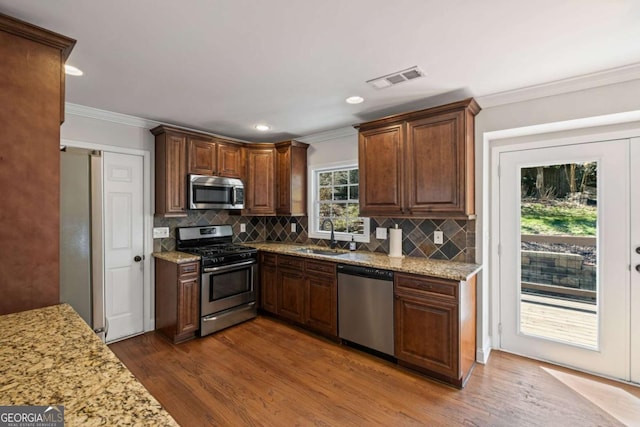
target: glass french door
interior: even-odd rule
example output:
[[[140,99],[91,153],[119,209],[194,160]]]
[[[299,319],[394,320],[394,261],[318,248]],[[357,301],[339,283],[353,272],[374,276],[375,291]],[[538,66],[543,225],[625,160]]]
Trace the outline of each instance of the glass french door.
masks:
[[[633,245],[640,246],[638,223],[640,216],[630,214],[638,211],[640,195],[637,188],[640,178],[630,165],[638,165],[640,157],[637,141],[627,139],[501,152],[499,156],[500,325],[500,347],[508,351],[619,379],[640,381],[636,359],[640,356],[640,345],[631,325],[640,322],[638,311],[639,273],[634,269],[640,258]]]

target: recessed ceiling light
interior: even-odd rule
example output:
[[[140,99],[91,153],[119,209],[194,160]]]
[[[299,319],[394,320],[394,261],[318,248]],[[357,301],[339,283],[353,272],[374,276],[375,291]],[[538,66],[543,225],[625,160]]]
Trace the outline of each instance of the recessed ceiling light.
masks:
[[[78,69],[78,68],[71,65],[65,64],[64,66],[65,70],[65,74],[73,76],[81,76],[84,74],[82,70]]]
[[[363,102],[364,100],[362,97],[358,96],[350,96],[352,97],[348,97],[345,101],[350,104],[358,104]]]
[[[255,129],[259,130],[260,131],[267,131],[271,129],[272,128],[268,125],[264,124],[257,124],[256,126],[255,124]]]

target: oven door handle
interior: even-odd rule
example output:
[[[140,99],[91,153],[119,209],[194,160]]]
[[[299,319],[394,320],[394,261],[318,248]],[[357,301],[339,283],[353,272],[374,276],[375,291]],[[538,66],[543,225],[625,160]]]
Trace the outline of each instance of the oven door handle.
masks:
[[[215,273],[228,271],[238,269],[242,267],[258,263],[255,261],[257,260],[248,260],[250,261],[245,261],[240,263],[236,263],[231,265],[218,267],[206,268],[204,269],[204,273]]]

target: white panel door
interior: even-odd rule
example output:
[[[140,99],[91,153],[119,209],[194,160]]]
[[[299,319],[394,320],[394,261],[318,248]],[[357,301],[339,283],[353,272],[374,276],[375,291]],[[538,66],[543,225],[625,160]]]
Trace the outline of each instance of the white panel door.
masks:
[[[631,184],[631,244],[632,248],[631,255],[631,355],[631,381],[640,384],[640,138],[632,138],[630,144]]]
[[[144,264],[142,260],[144,252],[143,211],[143,156],[109,153],[104,153],[104,199],[105,292],[105,310],[108,327],[106,341],[109,342],[143,332],[143,290]]]
[[[632,356],[630,346],[630,197],[629,139],[504,152],[500,154],[499,196],[500,200],[500,267],[501,347],[508,351],[628,381]],[[544,167],[568,174],[591,167],[592,186],[588,198],[592,215],[596,210],[596,220],[592,219],[587,238],[595,242],[596,260],[586,264],[579,255],[550,248],[523,250],[523,243],[531,235],[524,231],[530,225],[535,230],[537,220],[548,212],[548,207],[529,213],[527,224],[523,219],[529,206],[551,206],[559,212],[565,209],[586,209],[588,204],[580,205],[567,199],[559,201],[550,196],[554,189],[542,187],[545,178],[541,172]],[[580,216],[571,212],[559,214],[558,223],[569,231],[552,236],[563,239],[579,237],[573,221]],[[558,231],[554,229],[533,237],[543,237],[542,245],[549,244],[548,236]],[[534,182],[536,186],[536,195],[527,192]],[[591,279],[586,279],[586,271],[591,271]],[[588,280],[591,288],[581,287]]]

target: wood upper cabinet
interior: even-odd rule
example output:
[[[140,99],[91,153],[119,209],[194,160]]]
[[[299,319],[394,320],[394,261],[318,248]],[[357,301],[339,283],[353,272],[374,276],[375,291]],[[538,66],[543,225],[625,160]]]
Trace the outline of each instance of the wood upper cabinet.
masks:
[[[163,259],[155,258],[155,326],[157,330],[175,343],[194,338],[199,327],[200,286],[199,269],[199,262],[193,262],[178,264]]]
[[[360,211],[363,216],[386,215],[432,218],[468,218],[474,216],[474,116],[481,110],[473,98],[459,102],[429,109],[393,116],[359,125],[360,203]]]
[[[308,144],[295,141],[288,141],[275,144],[276,152],[276,215],[299,216],[303,216],[307,214],[307,155]]]
[[[207,175],[216,175],[217,164],[216,162],[217,156],[216,145],[211,138],[192,136],[188,136],[188,149],[187,153],[188,161],[188,174]]]
[[[395,346],[395,355],[399,363],[422,371],[458,386],[464,385],[475,363],[476,304],[475,293],[475,276],[468,281],[459,282],[400,273],[396,273],[394,278]]]
[[[244,153],[243,146],[238,143],[216,138],[217,154],[216,153],[217,163],[217,167],[216,174],[220,176],[243,179],[244,177]]]
[[[402,215],[404,211],[403,189],[404,185],[403,163],[404,159],[403,128],[402,124],[397,124],[359,132],[359,179],[360,183],[359,194],[360,214],[364,216],[383,215]]]
[[[248,144],[246,147],[246,154],[247,158],[246,167],[245,198],[245,208],[242,214],[249,215],[257,215],[272,216],[276,215],[275,202],[275,151],[274,144]]]
[[[155,137],[155,214],[171,217],[186,216],[186,193],[187,161],[186,156],[187,136],[168,127],[159,126],[151,130]]]
[[[75,45],[75,40],[13,18],[0,13],[0,92],[3,106],[0,115],[0,127],[2,131],[2,145],[0,157],[0,192],[3,201],[0,210],[0,238],[3,248],[0,258],[0,287],[2,294],[0,301],[0,315],[60,304],[59,280],[60,274],[60,125],[64,118],[65,92],[64,62]]]

